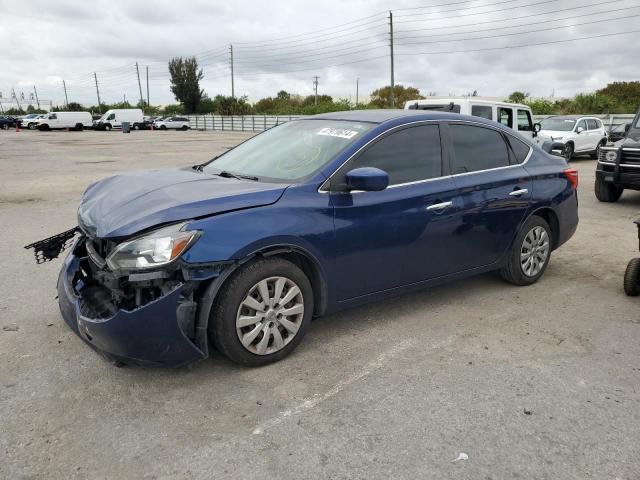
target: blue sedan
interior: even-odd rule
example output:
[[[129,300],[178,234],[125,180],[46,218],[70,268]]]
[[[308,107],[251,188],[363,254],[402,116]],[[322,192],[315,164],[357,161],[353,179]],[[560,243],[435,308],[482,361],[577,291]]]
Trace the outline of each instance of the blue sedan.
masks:
[[[210,343],[234,362],[255,367],[282,359],[300,343],[313,317],[484,272],[497,271],[510,283],[525,286],[540,280],[554,251],[572,236],[578,224],[577,174],[561,157],[553,156],[497,123],[479,118],[438,112],[375,110],[325,114],[289,122],[254,137],[205,164],[188,169],[160,170],[111,176],[88,187],[78,210],[78,228],[41,242],[38,253],[44,260],[52,258],[74,239],[58,280],[59,304],[65,322],[92,348],[119,362],[143,365],[177,366],[207,357]]]

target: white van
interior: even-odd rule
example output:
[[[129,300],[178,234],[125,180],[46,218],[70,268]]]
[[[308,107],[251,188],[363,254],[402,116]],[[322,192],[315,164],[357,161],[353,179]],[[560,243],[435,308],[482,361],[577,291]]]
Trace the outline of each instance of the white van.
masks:
[[[122,122],[129,122],[132,128],[134,124],[141,124],[143,121],[143,113],[141,109],[112,109],[114,110],[109,110],[98,120],[94,124],[94,129],[99,130],[106,130],[108,131],[114,128],[122,128]]]
[[[404,109],[411,109],[437,111],[443,111],[468,115],[476,116],[495,121],[515,130],[524,137],[538,144],[537,136],[540,126],[534,123],[530,107],[520,104],[502,102],[474,97],[459,98],[451,97],[449,98],[433,98],[407,101]]]
[[[92,118],[90,112],[50,112],[50,113],[42,115],[42,117],[37,119],[36,129],[37,128],[42,131],[53,129],[74,129],[80,131],[86,128],[90,128],[92,124]]]

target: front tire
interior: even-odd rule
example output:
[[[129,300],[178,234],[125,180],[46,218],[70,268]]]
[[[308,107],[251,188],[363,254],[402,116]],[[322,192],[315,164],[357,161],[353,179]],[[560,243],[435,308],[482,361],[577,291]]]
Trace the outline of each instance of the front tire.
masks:
[[[161,125],[160,128],[160,130],[167,130],[167,127],[165,125]]]
[[[107,131],[111,131],[112,127],[110,124],[108,124],[104,126],[104,130]]]
[[[314,305],[313,292],[310,281],[301,269],[293,263],[281,258],[266,258],[251,262],[233,274],[221,290],[214,304],[209,321],[209,333],[217,350],[234,362],[247,366],[262,366],[278,361],[293,351],[301,341],[311,320]]]
[[[567,162],[571,161],[574,155],[574,145],[571,143],[567,143],[564,148],[563,155]]]
[[[521,286],[533,284],[544,274],[551,256],[552,242],[552,232],[547,222],[541,217],[533,215],[524,225],[516,237],[507,263],[500,272],[503,279],[510,283]]]
[[[626,268],[624,279],[624,290],[627,296],[636,296],[640,295],[640,258],[635,258],[630,260]]]
[[[613,184],[604,181],[601,176],[596,175],[595,184],[595,194],[597,199],[601,202],[607,202],[609,203],[618,201],[621,196],[623,192],[623,188],[618,187]]]

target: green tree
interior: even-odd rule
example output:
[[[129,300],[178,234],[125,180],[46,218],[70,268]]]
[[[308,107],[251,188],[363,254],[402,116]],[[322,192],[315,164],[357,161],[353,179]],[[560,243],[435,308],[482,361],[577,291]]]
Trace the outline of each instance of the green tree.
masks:
[[[615,113],[634,113],[640,105],[640,81],[632,81],[628,82],[614,82],[609,84],[604,88],[597,91],[598,98],[602,95],[608,97],[614,101],[617,109]]]
[[[406,87],[402,85],[395,85],[393,90],[395,101],[395,108],[403,108],[406,102],[412,100],[423,99],[425,98],[420,93],[419,89],[412,87]],[[386,86],[375,90],[371,94],[371,103],[379,108],[391,108],[391,103],[390,99],[391,93],[391,86]]]
[[[174,95],[176,100],[183,104],[186,113],[195,113],[204,95],[204,91],[200,89],[199,82],[204,77],[202,69],[199,70],[197,61],[195,57],[183,59],[182,57],[175,57],[169,63],[169,71],[171,78],[171,91]]]
[[[527,97],[529,97],[529,93],[527,92],[515,91],[507,98],[507,102],[523,104],[526,102]]]

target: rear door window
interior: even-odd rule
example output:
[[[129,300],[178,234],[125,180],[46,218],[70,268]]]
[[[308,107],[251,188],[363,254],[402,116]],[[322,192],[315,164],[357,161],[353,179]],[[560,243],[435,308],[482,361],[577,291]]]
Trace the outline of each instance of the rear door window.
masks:
[[[498,110],[498,122],[513,129],[513,111],[511,108],[499,107]]]
[[[492,107],[484,105],[472,105],[471,110],[471,115],[493,120]]]
[[[505,141],[501,133],[493,129],[470,125],[460,124],[451,124],[450,128],[454,158],[454,173],[459,174],[509,166],[509,155]]]
[[[586,122],[589,130],[596,130],[599,128],[596,120],[594,119],[587,119]]]
[[[350,165],[349,169],[365,167],[376,167],[388,173],[390,185],[394,185],[440,177],[442,172],[441,148],[439,127],[435,125],[421,125],[400,130],[390,134],[374,144],[362,154]]]
[[[530,112],[528,110],[518,109],[518,131],[533,131],[533,124]]]

